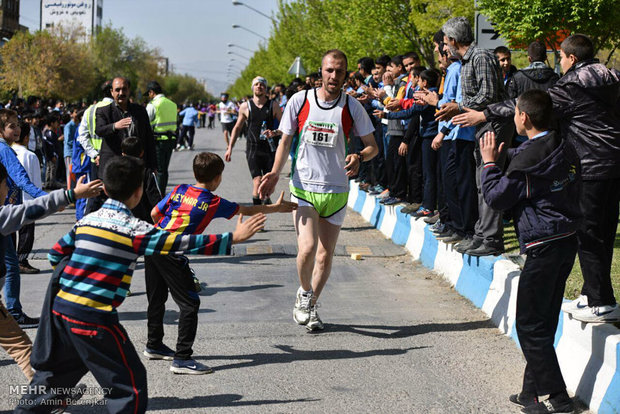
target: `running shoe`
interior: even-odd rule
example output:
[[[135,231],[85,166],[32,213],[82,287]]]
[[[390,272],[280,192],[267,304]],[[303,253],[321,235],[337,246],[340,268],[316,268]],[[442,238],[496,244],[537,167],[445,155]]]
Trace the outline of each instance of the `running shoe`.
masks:
[[[170,371],[176,374],[182,374],[197,375],[208,374],[213,373],[213,369],[203,364],[192,359],[186,360],[174,359],[172,364],[170,367]]]
[[[317,309],[319,305],[320,304],[316,303],[310,307],[310,315],[309,320],[306,325],[306,329],[310,331],[322,330],[325,328],[324,327],[323,323],[318,314]]]
[[[296,323],[300,325],[306,325],[310,318],[310,311],[313,294],[312,292],[303,293],[303,291],[300,286],[297,293],[295,305],[294,307],[293,318]]]
[[[599,323],[620,322],[620,306],[616,305],[610,306],[610,305],[587,307],[576,310],[571,313],[572,318],[587,323]]]
[[[151,360],[174,360],[174,351],[165,345],[162,344],[162,346],[157,348],[152,348],[146,347],[142,354]]]

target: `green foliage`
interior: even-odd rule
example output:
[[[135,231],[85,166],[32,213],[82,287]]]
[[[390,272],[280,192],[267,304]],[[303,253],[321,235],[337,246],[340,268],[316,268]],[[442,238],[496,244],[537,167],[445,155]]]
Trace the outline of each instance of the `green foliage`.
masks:
[[[199,83],[194,77],[187,75],[171,74],[163,79],[162,88],[167,97],[180,105],[185,103],[203,101],[209,101],[214,100],[214,97],[205,90],[204,85]]]
[[[616,48],[620,43],[620,17],[617,0],[478,0],[479,10],[486,15],[495,23],[498,30],[512,45],[526,45],[533,40],[543,40],[552,50],[557,42],[558,32],[563,31],[570,33],[584,33],[592,38],[596,51],[605,48]]]
[[[349,70],[356,70],[358,59],[365,56],[377,57],[384,54],[393,55],[416,51],[427,65],[434,66],[435,60],[433,52],[432,36],[448,18],[457,13],[473,19],[473,0],[441,0],[437,3],[418,0],[384,0],[370,3],[366,0],[301,0],[281,1],[276,14],[276,20],[269,41],[257,51],[229,91],[231,95],[239,97],[250,93],[251,78],[259,74],[266,77],[272,83],[288,83],[295,77],[286,73],[296,56],[300,56],[307,71],[314,72],[320,67],[322,54],[328,49],[337,48],[343,50],[349,58]]]
[[[90,38],[84,35],[83,30],[78,28],[65,29],[61,27],[54,31],[19,32],[0,49],[0,96],[4,95],[11,96],[14,90],[21,96],[33,95],[58,98],[69,101],[84,100],[89,102],[100,97],[100,86],[103,82],[116,76],[123,76],[130,79],[135,96],[138,100],[142,99],[141,93],[149,81],[156,80],[163,85],[169,84],[175,85],[173,94],[178,101],[209,99],[204,86],[191,76],[172,73],[168,77],[161,75],[158,66],[161,54],[159,50],[150,48],[144,40],[139,38],[129,39],[121,29],[115,29],[108,25],[100,30],[95,37]]]

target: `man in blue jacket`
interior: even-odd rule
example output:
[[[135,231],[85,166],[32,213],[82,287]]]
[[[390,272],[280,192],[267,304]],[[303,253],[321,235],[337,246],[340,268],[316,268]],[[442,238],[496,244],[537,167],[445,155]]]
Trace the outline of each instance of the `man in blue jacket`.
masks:
[[[34,198],[47,194],[32,183],[29,179],[27,173],[18,159],[14,151],[9,145],[19,138],[20,130],[16,111],[5,109],[0,109],[0,162],[4,165],[8,172],[7,184],[8,188],[8,195],[2,204],[21,204],[23,190]],[[20,280],[19,263],[14,244],[10,235],[0,237],[0,256],[5,261],[6,269],[6,277],[4,289],[6,305],[8,310],[22,328],[31,328],[38,326],[38,319],[29,317],[24,313],[19,299],[20,289]]]
[[[480,141],[480,149],[483,162],[481,181],[485,202],[496,210],[512,210],[521,251],[527,255],[518,286],[516,316],[516,328],[520,344],[527,363],[521,393],[510,396],[512,402],[523,407],[522,412],[533,414],[573,412],[574,405],[567,392],[554,348],[554,341],[566,281],[573,267],[577,249],[577,232],[582,216],[577,200],[581,190],[580,163],[576,152],[570,143],[549,129],[553,106],[550,96],[545,91],[529,90],[518,98],[514,120],[519,135],[527,135],[528,140],[509,154],[510,162],[505,174],[495,162],[504,147],[503,143],[496,149],[495,134],[488,131]],[[548,399],[539,402],[539,396],[549,395]]]

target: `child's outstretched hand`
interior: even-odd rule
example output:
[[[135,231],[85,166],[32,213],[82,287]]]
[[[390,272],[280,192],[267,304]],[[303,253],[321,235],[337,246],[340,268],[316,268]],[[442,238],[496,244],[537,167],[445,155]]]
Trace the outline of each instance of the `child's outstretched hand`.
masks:
[[[234,244],[242,242],[250,238],[256,233],[264,228],[266,217],[264,213],[258,213],[245,220],[245,223],[243,220],[243,216],[244,215],[240,214],[235,231],[233,233],[232,238],[233,236],[232,243]]]
[[[74,189],[75,196],[77,199],[84,198],[90,198],[99,195],[103,188],[103,184],[101,180],[96,180],[85,183],[84,182],[87,176],[83,175],[77,181],[76,185]]]
[[[500,154],[504,147],[504,143],[501,143],[497,149],[496,146],[496,140],[494,132],[489,131],[485,133],[483,137],[480,140],[480,151],[483,163],[495,162],[498,158]]]
[[[281,193],[277,201],[274,206],[275,206],[277,212],[290,212],[297,209],[298,205],[295,203],[289,201],[285,201],[283,200],[284,196],[284,191],[281,191]]]

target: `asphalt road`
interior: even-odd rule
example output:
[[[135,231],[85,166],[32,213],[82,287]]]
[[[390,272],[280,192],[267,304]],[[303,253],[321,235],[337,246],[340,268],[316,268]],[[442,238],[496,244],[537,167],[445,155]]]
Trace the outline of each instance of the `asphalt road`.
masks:
[[[488,317],[459,295],[438,276],[413,262],[409,255],[349,210],[340,238],[331,277],[321,298],[319,312],[327,328],[322,333],[310,333],[293,322],[292,310],[298,285],[295,263],[295,237],[290,214],[270,215],[264,231],[245,244],[236,246],[233,257],[192,257],[192,265],[203,286],[198,332],[194,350],[196,359],[216,369],[214,374],[198,376],[174,375],[169,370],[169,362],[144,360],[148,373],[149,410],[168,413],[236,412],[269,413],[515,413],[520,411],[508,401],[509,394],[519,392],[524,361],[516,345],[490,324]],[[65,210],[37,224],[33,265],[45,269],[40,275],[22,275],[22,301],[27,314],[38,316],[51,270],[44,253],[72,226],[74,210]],[[140,354],[146,341],[146,297],[142,262],[133,276],[132,293],[118,310],[121,319]],[[233,152],[233,161],[227,165],[218,195],[242,203],[251,201],[251,181],[245,159],[245,141],[241,140]],[[25,383],[22,373],[5,352],[0,352],[0,412],[6,412],[16,405],[9,386]],[[190,163],[196,152],[184,151],[173,153],[170,184],[194,182]],[[224,144],[220,130],[197,129],[196,151],[213,151],[223,156]],[[69,413],[106,413],[100,396],[94,394],[84,396],[82,405],[70,408]],[[166,319],[166,343],[174,348],[178,308],[170,299]],[[206,230],[211,233],[233,230],[235,222],[218,219]],[[349,257],[351,252],[362,252],[364,259],[356,262]],[[98,386],[90,374],[82,380],[89,386]],[[283,174],[278,186],[285,190],[289,182]],[[34,340],[35,329],[27,331]]]

